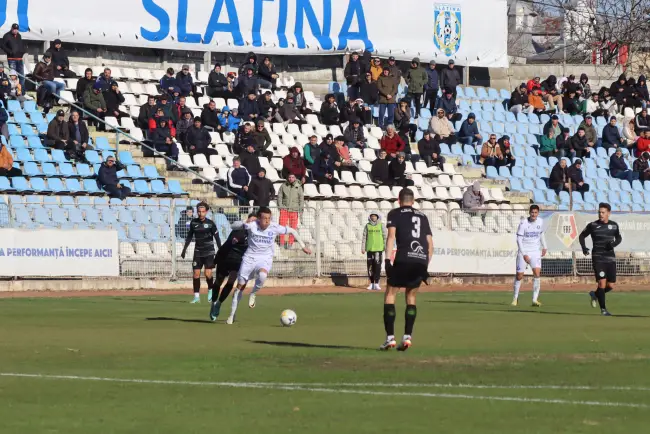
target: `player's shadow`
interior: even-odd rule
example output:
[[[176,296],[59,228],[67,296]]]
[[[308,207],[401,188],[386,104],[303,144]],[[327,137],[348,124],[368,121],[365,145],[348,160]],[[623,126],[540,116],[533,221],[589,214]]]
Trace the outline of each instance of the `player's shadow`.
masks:
[[[143,302],[148,302],[171,303],[183,303],[187,304],[187,301],[179,300],[154,299],[138,298],[113,297],[112,300],[117,301]]]
[[[201,323],[212,324],[212,321],[208,320],[194,319],[187,319],[168,317],[149,317],[145,319],[148,321],[174,321],[188,323]]]
[[[425,302],[429,303],[433,303],[454,304],[465,304],[486,305],[503,305],[503,303],[495,302],[476,301],[464,300],[428,300]]]
[[[369,350],[370,348],[365,347],[361,347],[340,345],[314,344],[299,342],[276,341],[256,340],[248,340],[248,342],[259,344],[283,347],[307,348],[330,349],[357,350]]]
[[[530,314],[553,315],[585,316],[598,316],[597,313],[590,313],[568,312],[540,311],[542,310],[518,310],[496,309],[483,309],[483,311],[500,312],[511,313]],[[650,316],[642,315],[618,314],[613,314],[612,317],[627,318],[650,318]]]

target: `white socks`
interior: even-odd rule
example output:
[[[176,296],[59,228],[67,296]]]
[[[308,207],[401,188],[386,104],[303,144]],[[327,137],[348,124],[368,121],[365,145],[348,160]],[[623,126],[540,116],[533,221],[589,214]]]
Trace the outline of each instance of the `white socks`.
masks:
[[[257,278],[256,278],[254,286],[252,290],[252,294],[256,294],[263,286],[268,275],[264,272],[260,272]]]
[[[533,299],[532,297],[533,302],[537,301],[541,287],[541,279],[534,276],[533,281]]]
[[[522,281],[515,278],[513,286],[513,298],[514,300],[518,299],[520,289]]]
[[[239,303],[243,295],[243,291],[239,290],[240,289],[235,289],[232,299],[230,316],[233,317],[235,316],[238,306]]]

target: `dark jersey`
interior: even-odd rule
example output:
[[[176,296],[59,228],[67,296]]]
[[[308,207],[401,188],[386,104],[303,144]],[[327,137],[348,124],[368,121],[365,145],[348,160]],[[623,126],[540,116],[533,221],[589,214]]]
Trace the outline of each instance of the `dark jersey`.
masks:
[[[409,206],[405,206],[390,211],[387,218],[387,228],[395,227],[396,236],[397,252],[395,258],[395,263],[399,262],[428,264],[428,248],[429,248],[427,236],[432,234],[428,219],[425,214]]]
[[[207,218],[202,221],[197,218],[191,220],[185,244],[185,250],[194,238],[195,241],[194,256],[197,257],[215,256],[215,250],[213,238],[217,242],[217,246],[220,247],[221,243],[219,236],[217,227],[213,221]]]
[[[585,241],[588,236],[591,236],[593,245],[592,252],[592,260],[594,263],[615,262],[615,256],[614,247],[618,246],[622,240],[617,223],[611,220],[604,224],[601,220],[597,220],[588,224],[579,236],[580,244],[584,250],[586,247]]]
[[[236,262],[241,262],[242,258],[248,247],[248,231],[244,229],[232,231],[225,243],[224,242],[217,254],[217,263],[222,261],[235,263]]]

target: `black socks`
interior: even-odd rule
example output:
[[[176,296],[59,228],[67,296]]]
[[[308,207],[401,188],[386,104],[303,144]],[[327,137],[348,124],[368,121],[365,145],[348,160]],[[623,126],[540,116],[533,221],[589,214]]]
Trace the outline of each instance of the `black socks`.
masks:
[[[606,310],[606,299],[605,295],[607,291],[607,289],[601,288],[597,288],[596,292],[595,290],[595,295],[598,301],[601,310]]]
[[[200,282],[201,284],[200,277],[198,278],[193,278],[193,290],[195,294],[199,294],[200,290]]]
[[[405,313],[405,335],[412,335],[415,321],[417,314],[417,309],[416,305],[407,305]]]
[[[233,288],[234,284],[234,282],[232,282],[228,281],[225,286],[224,286],[218,299],[220,303],[223,303],[227,298],[231,292]]]
[[[384,314],[383,314],[385,329],[387,336],[394,336],[394,326],[396,315],[395,304],[384,304]]]

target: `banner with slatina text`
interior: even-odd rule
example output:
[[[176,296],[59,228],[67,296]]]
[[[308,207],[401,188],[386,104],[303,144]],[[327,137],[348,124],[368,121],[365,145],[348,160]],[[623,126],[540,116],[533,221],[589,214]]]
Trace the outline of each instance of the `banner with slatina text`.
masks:
[[[0,4],[0,29],[5,32],[16,22],[24,38],[51,41],[58,38],[64,41],[92,44],[182,50],[245,53],[251,51],[267,54],[303,55],[308,54],[332,54],[368,50],[384,57],[393,56],[403,61],[417,57],[427,64],[431,58],[442,64],[453,58],[459,65],[490,67],[507,67],[507,0],[459,0],[441,1],[419,0],[113,0],[109,2],[61,0],[4,0]]]
[[[0,276],[49,276],[53,277],[62,276],[96,277],[111,276],[119,276],[119,249],[117,231],[107,230],[76,230],[42,229],[29,230],[15,229],[0,229]]]
[[[475,232],[433,231],[434,254],[428,268],[429,272],[434,273],[475,274],[495,275],[514,274],[516,266],[517,246],[515,234],[494,234]],[[529,267],[525,274],[531,274]]]

